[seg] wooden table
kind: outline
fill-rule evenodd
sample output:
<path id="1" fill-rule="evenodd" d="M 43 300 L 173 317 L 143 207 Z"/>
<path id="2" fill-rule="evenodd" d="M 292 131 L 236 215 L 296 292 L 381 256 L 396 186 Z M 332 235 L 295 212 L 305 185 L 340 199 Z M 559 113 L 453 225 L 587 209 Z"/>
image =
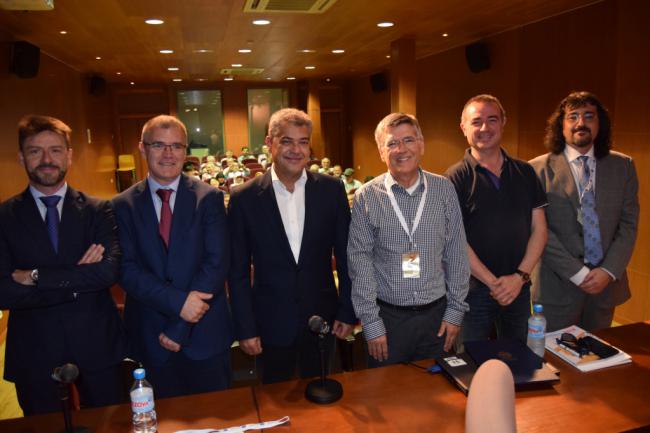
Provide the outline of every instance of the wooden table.
<path id="1" fill-rule="evenodd" d="M 156 402 L 160 433 L 171 433 L 177 430 L 192 428 L 220 428 L 290 416 L 292 424 L 271 430 L 279 433 L 298 432 L 460 432 L 464 431 L 464 422 L 466 398 L 441 375 L 432 375 L 413 365 L 399 365 L 384 368 L 334 375 L 343 384 L 344 396 L 339 402 L 324 406 L 315 405 L 304 399 L 305 380 L 161 400 Z M 548 389 L 520 392 L 516 396 L 517 427 L 520 432 L 569 433 L 596 432 L 619 432 L 650 424 L 650 323 L 639 323 L 605 330 L 596 334 L 632 355 L 633 364 L 584 374 L 547 352 L 547 359 L 561 371 L 561 382 Z M 73 414 L 75 423 L 92 427 L 94 432 L 130 432 L 130 411 L 127 405 L 81 411 Z M 17 419 L 0 422 L 0 433 L 59 432 L 62 428 L 62 418 L 58 414 Z"/>

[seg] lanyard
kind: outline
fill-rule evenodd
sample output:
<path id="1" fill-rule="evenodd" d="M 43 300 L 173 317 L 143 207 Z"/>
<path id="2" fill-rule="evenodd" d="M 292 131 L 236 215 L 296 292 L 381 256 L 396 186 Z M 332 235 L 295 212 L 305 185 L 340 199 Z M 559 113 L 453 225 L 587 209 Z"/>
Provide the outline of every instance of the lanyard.
<path id="1" fill-rule="evenodd" d="M 417 229 L 422 216 L 428 190 L 427 185 L 427 180 L 425 175 L 422 171 L 422 177 L 424 185 L 424 190 L 419 203 L 415 218 L 413 222 L 412 230 L 409 232 L 405 218 L 398 205 L 393 192 L 388 183 L 389 174 L 387 173 L 384 179 L 384 184 L 392 206 L 395 213 L 403 229 L 408 236 L 411 247 L 414 248 L 413 235 Z"/>

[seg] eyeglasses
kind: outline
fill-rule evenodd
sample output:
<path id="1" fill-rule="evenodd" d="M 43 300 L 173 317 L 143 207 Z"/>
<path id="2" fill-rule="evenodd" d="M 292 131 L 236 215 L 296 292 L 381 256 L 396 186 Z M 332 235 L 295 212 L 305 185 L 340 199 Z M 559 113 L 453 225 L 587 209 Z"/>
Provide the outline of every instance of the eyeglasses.
<path id="1" fill-rule="evenodd" d="M 581 358 L 584 356 L 589 354 L 591 350 L 588 344 L 587 345 L 583 339 L 579 339 L 574 335 L 570 333 L 562 333 L 560 338 L 556 338 L 556 342 L 560 345 L 565 347 L 573 351 Z"/>
<path id="2" fill-rule="evenodd" d="M 144 145 L 147 146 L 155 152 L 163 152 L 166 148 L 174 152 L 184 152 L 187 146 L 181 143 L 177 143 L 167 144 L 160 142 L 155 142 L 151 143 L 143 142 Z"/>
<path id="3" fill-rule="evenodd" d="M 386 147 L 391 148 L 397 147 L 401 142 L 404 146 L 409 146 L 413 144 L 418 140 L 416 137 L 408 136 L 401 139 L 395 139 L 391 140 L 386 143 Z"/>
<path id="4" fill-rule="evenodd" d="M 585 112 L 581 114 L 579 113 L 573 112 L 565 115 L 565 120 L 570 123 L 577 123 L 580 118 L 582 118 L 585 123 L 593 121 L 596 117 L 596 113 L 592 112 Z"/>

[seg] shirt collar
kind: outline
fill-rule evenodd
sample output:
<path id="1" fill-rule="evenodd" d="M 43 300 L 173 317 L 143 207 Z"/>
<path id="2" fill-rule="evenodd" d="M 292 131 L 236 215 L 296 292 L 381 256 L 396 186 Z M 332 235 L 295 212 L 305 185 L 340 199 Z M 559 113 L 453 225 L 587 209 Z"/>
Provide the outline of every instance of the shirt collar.
<path id="1" fill-rule="evenodd" d="M 480 164 L 474 157 L 471 153 L 471 148 L 467 148 L 466 153 L 465 151 L 464 159 L 469 166 L 475 171 L 477 167 L 480 167 Z M 500 150 L 502 154 L 503 158 L 503 166 L 505 166 L 510 160 L 510 158 L 506 151 L 502 148 Z"/>
<path id="2" fill-rule="evenodd" d="M 564 153 L 569 163 L 573 163 L 579 156 L 582 156 L 582 154 L 572 147 L 568 145 L 566 145 L 565 144 Z M 584 155 L 588 156 L 589 160 L 594 158 L 594 149 L 592 144 L 592 146 L 588 152 L 584 154 Z"/>
<path id="3" fill-rule="evenodd" d="M 167 185 L 162 185 L 153 179 L 152 176 L 148 175 L 147 178 L 148 185 L 152 193 L 156 193 L 157 189 L 170 189 L 175 192 L 177 192 L 181 176 L 180 175 L 173 181 Z"/>
<path id="4" fill-rule="evenodd" d="M 421 169 L 418 169 L 418 177 L 416 181 L 413 185 L 408 188 L 405 188 L 398 183 L 393 177 L 389 170 L 386 174 L 387 178 L 387 188 L 392 188 L 394 184 L 405 190 L 409 195 L 413 195 L 416 190 L 422 185 L 422 178 Z"/>
<path id="5" fill-rule="evenodd" d="M 30 192 L 34 198 L 38 200 L 40 196 L 41 197 L 45 197 L 46 195 L 31 185 L 29 185 L 29 188 Z M 63 186 L 61 188 L 51 195 L 57 195 L 63 198 L 64 198 L 67 192 L 67 182 L 64 182 Z"/>
<path id="6" fill-rule="evenodd" d="M 271 169 L 271 173 L 272 181 L 274 185 L 282 185 L 282 186 L 286 191 L 286 187 L 279 178 L 275 170 L 275 164 L 272 164 Z M 300 178 L 295 182 L 295 187 L 303 187 L 305 184 L 307 180 L 306 170 L 303 168 Z"/>

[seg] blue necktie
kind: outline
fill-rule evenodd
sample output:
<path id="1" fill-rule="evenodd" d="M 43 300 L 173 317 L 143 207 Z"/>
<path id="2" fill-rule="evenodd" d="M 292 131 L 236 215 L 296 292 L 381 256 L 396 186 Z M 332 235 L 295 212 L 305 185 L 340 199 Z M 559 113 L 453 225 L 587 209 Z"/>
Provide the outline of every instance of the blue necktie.
<path id="1" fill-rule="evenodd" d="M 48 234 L 55 252 L 58 253 L 58 243 L 59 215 L 57 205 L 61 198 L 61 197 L 57 195 L 45 196 L 39 198 L 47 208 L 45 221 L 47 226 Z"/>
<path id="2" fill-rule="evenodd" d="M 582 175 L 579 183 L 582 196 L 581 203 L 583 232 L 584 248 L 584 254 L 586 261 L 592 265 L 599 265 L 603 258 L 603 255 L 598 216 L 596 212 L 596 208 L 594 188 L 593 182 L 590 182 L 591 172 L 588 163 L 588 157 L 583 155 L 578 158 L 582 166 Z"/>

